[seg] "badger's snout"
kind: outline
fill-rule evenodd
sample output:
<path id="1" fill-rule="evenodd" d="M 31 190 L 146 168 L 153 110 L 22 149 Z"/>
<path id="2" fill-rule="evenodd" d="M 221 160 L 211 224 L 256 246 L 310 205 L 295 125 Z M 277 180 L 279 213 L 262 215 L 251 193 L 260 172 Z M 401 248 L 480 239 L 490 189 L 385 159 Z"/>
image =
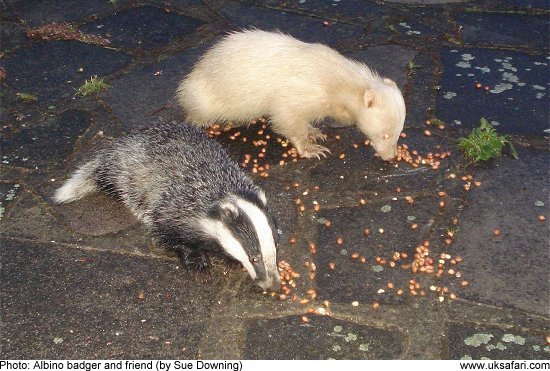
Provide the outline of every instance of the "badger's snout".
<path id="1" fill-rule="evenodd" d="M 376 153 L 379 157 L 385 161 L 390 161 L 396 158 L 397 156 L 397 146 L 395 145 L 391 146 L 391 147 L 379 145 L 372 143 Z"/>
<path id="2" fill-rule="evenodd" d="M 397 151 L 396 148 L 391 149 L 393 150 L 387 152 L 383 152 L 379 153 L 380 157 L 385 161 L 390 161 L 395 159 L 397 155 Z"/>
<path id="3" fill-rule="evenodd" d="M 281 281 L 277 272 L 275 277 L 269 277 L 265 280 L 257 281 L 257 283 L 262 289 L 267 290 L 276 291 L 280 290 L 281 286 Z"/>

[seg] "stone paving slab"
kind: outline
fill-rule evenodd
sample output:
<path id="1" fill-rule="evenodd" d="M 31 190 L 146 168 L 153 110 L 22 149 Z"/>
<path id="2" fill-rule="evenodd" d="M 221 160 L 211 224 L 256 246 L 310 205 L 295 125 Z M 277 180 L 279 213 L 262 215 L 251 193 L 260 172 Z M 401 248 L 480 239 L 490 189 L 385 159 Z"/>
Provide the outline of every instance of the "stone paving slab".
<path id="1" fill-rule="evenodd" d="M 2 160 L 4 164 L 11 164 L 17 166 L 31 168 L 36 168 L 47 167 L 54 164 L 61 165 L 64 159 L 69 157 L 78 138 L 83 134 L 90 124 L 91 116 L 89 112 L 77 110 L 68 110 L 63 112 L 58 116 L 46 120 L 40 124 L 32 124 L 17 131 L 10 133 L 4 132 L 0 142 L 3 149 Z M 50 145 L 43 145 L 47 143 Z"/>
<path id="2" fill-rule="evenodd" d="M 250 323 L 245 337 L 244 352 L 244 357 L 248 359 L 391 359 L 400 355 L 404 348 L 401 334 L 395 331 L 359 325 L 325 316 L 308 316 L 309 322 L 304 323 L 299 315 L 275 319 L 254 321 Z M 267 348 L 271 351 L 266 353 Z"/>
<path id="3" fill-rule="evenodd" d="M 436 116 L 449 123 L 470 128 L 479 126 L 479 118 L 484 117 L 497 127 L 500 132 L 534 136 L 548 135 L 548 121 L 545 113 L 550 101 L 546 90 L 550 87 L 546 71 L 548 70 L 548 57 L 541 55 L 530 55 L 509 51 L 499 51 L 475 48 L 453 48 L 441 50 L 441 55 L 443 66 L 443 73 L 438 98 Z M 481 87 L 476 89 L 476 83 L 480 83 Z M 486 107 L 493 107 L 490 111 Z"/>
<path id="4" fill-rule="evenodd" d="M 541 1 L 495 0 L 472 2 L 434 0 L 358 1 L 354 0 L 282 2 L 196 0 L 88 2 L 86 6 L 63 7 L 60 2 L 30 2 L 11 0 L 2 2 L 2 44 L 0 48 L 1 125 L 0 204 L 1 319 L 0 354 L 15 358 L 126 358 L 411 359 L 511 358 L 544 359 L 548 353 L 548 250 L 548 95 L 546 44 L 526 32 L 530 23 L 539 34 L 545 26 L 548 5 Z M 178 83 L 204 51 L 226 32 L 241 27 L 275 28 L 308 41 L 323 42 L 356 59 L 364 61 L 402 86 L 407 105 L 406 136 L 399 141 L 423 156 L 451 151 L 436 169 L 381 162 L 358 129 L 337 127 L 330 119 L 320 123 L 333 155 L 319 161 L 293 158 L 288 143 L 269 129 L 268 121 L 230 129 L 212 129 L 212 134 L 266 191 L 282 232 L 278 257 L 299 273 L 289 295 L 263 293 L 243 270 L 216 260 L 211 273 L 195 274 L 181 270 L 175 254 L 155 247 L 147 231 L 122 205 L 99 193 L 60 207 L 51 202 L 52 193 L 77 165 L 115 138 L 149 124 L 155 116 L 179 120 L 183 116 L 173 97 Z M 483 165 L 469 165 L 456 146 L 456 140 L 478 125 L 482 116 L 496 124 L 499 132 L 510 134 L 520 153 L 520 161 L 507 156 Z M 24 35 L 28 29 L 54 21 L 70 21 L 83 31 L 110 36 L 112 43 L 109 47 L 87 45 L 76 41 L 32 41 Z M 105 78 L 112 87 L 96 96 L 73 98 L 74 90 L 92 73 Z M 414 273 L 410 266 L 420 246 L 427 244 L 438 273 Z M 127 31 L 140 19 L 156 20 L 159 25 L 146 24 L 142 36 Z M 424 123 L 435 116 L 446 122 L 444 130 Z M 37 101 L 24 101 L 16 93 L 35 94 Z"/>
<path id="5" fill-rule="evenodd" d="M 308 14 L 313 14 L 333 18 L 342 19 L 354 23 L 364 23 L 369 24 L 370 29 L 374 29 L 377 22 L 380 18 L 387 17 L 391 14 L 393 10 L 384 5 L 356 0 L 325 1 L 321 0 L 315 0 L 291 2 L 276 0 L 271 0 L 267 1 L 262 1 L 261 4 L 269 5 L 271 7 L 282 9 L 289 9 Z"/>
<path id="6" fill-rule="evenodd" d="M 80 29 L 84 32 L 108 38 L 114 47 L 147 49 L 158 48 L 166 45 L 172 41 L 194 31 L 204 23 L 200 20 L 152 6 L 142 6 L 120 11 L 113 15 L 101 18 L 94 22 L 90 22 Z"/>
<path id="7" fill-rule="evenodd" d="M 466 360 L 473 359 L 516 359 L 547 360 L 550 355 L 550 346 L 541 341 L 541 334 L 532 333 L 515 329 L 509 329 L 505 330 L 500 328 L 478 325 L 472 326 L 454 323 L 447 324 L 447 331 L 449 347 L 449 358 Z"/>
<path id="8" fill-rule="evenodd" d="M 548 49 L 548 29 L 550 22 L 546 16 L 540 16 L 509 14 L 479 13 L 466 13 L 454 15 L 454 19 L 462 27 L 460 32 L 462 40 L 468 43 L 474 43 L 478 44 L 482 43 L 508 45 L 506 46 L 514 45 L 520 47 L 528 47 L 541 50 Z"/>
<path id="9" fill-rule="evenodd" d="M 108 359 L 177 358 L 182 359 L 199 357 L 197 345 L 208 318 L 208 312 L 218 289 L 216 284 L 203 285 L 191 278 L 175 264 L 156 259 L 150 260 L 130 256 L 81 251 L 52 245 L 19 243 L 3 239 L 0 252 L 2 260 L 2 358 L 85 359 L 103 358 Z"/>
<path id="10" fill-rule="evenodd" d="M 5 182 L 7 183 L 0 183 L 0 222 L 4 216 L 6 212 L 7 207 L 12 203 L 17 196 L 21 188 L 19 183 L 11 183 Z"/>
<path id="11" fill-rule="evenodd" d="M 362 27 L 343 23 L 335 23 L 325 26 L 322 19 L 305 16 L 294 13 L 288 13 L 273 9 L 268 9 L 246 4 L 229 1 L 218 11 L 227 21 L 237 28 L 250 28 L 254 27 L 266 30 L 279 30 L 289 34 L 307 42 L 320 42 L 334 47 L 348 42 L 355 42 L 363 37 Z"/>
<path id="12" fill-rule="evenodd" d="M 16 13 L 32 27 L 36 27 L 53 22 L 67 22 L 76 21 L 94 14 L 112 9 L 113 7 L 109 2 L 100 0 L 91 0 L 84 3 L 78 0 L 70 0 L 62 2 L 46 2 L 38 0 L 31 0 L 29 1 L 15 1 L 11 12 Z"/>
<path id="13" fill-rule="evenodd" d="M 181 119 L 183 115 L 181 110 L 175 101 L 175 92 L 180 81 L 210 44 L 204 44 L 187 50 L 181 54 L 161 60 L 156 63 L 138 67 L 120 78 L 112 80 L 111 88 L 101 95 L 109 105 L 121 123 L 125 131 L 130 132 L 143 127 L 151 122 L 154 117 L 158 115 L 168 118 Z"/>
<path id="14" fill-rule="evenodd" d="M 100 48 L 75 41 L 50 41 L 35 43 L 28 48 L 19 49 L 15 51 L 2 61 L 3 68 L 7 70 L 6 84 L 15 88 L 18 93 L 29 93 L 36 97 L 38 103 L 41 107 L 46 108 L 51 105 L 55 105 L 58 101 L 74 97 L 76 89 L 92 76 L 104 77 L 128 65 L 131 60 L 130 56 L 113 50 Z"/>
<path id="15" fill-rule="evenodd" d="M 467 275 L 476 278 L 462 295 L 466 298 L 494 305 L 513 307 L 547 316 L 550 314 L 550 306 L 548 273 L 545 262 L 550 259 L 550 253 L 548 249 L 548 220 L 541 222 L 537 219 L 539 215 L 549 215 L 548 193 L 550 189 L 548 174 L 548 154 L 525 150 L 520 152 L 520 160 L 502 159 L 486 169 L 478 171 L 476 179 L 482 183 L 482 187 L 469 194 L 466 199 L 467 203 L 460 216 L 460 232 L 457 237 L 453 250 L 465 258 L 461 270 Z M 494 229 L 499 229 L 500 235 L 494 236 Z"/>
<path id="16" fill-rule="evenodd" d="M 375 202 L 351 208 L 337 208 L 320 214 L 323 218 L 331 221 L 331 227 L 319 226 L 319 247 L 317 255 L 318 277 L 317 282 L 321 298 L 334 302 L 348 302 L 357 301 L 368 304 L 379 302 L 386 304 L 401 303 L 407 298 L 395 293 L 399 290 L 406 290 L 409 284 L 409 279 L 413 278 L 409 269 L 402 269 L 406 264 L 410 265 L 417 246 L 421 245 L 439 210 L 437 197 L 433 198 L 416 199 L 414 207 L 410 205 L 404 200 L 394 201 L 390 199 L 384 202 Z M 393 260 L 393 256 L 396 252 L 409 255 L 406 259 Z M 396 263 L 395 268 L 388 265 L 392 260 Z M 414 230 L 410 229 L 413 223 L 419 226 Z M 369 229 L 369 234 L 365 235 L 365 228 Z M 330 266 L 332 262 L 335 266 L 332 270 Z M 393 283 L 392 287 L 388 288 L 388 283 Z"/>

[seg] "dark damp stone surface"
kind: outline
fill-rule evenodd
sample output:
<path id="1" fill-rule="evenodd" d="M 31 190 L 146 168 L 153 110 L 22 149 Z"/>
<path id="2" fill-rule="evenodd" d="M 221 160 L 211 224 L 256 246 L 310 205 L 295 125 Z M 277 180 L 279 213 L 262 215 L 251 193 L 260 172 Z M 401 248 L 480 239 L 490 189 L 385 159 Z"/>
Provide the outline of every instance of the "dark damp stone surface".
<path id="1" fill-rule="evenodd" d="M 139 359 L 198 358 L 198 340 L 205 328 L 216 289 L 207 285 L 188 284 L 185 273 L 170 262 L 121 255 L 81 251 L 38 244 L 25 244 L 3 239 L 0 253 L 3 264 L 1 272 L 2 288 L 2 314 L 3 328 L 1 341 L 3 357 L 17 359 L 93 359 L 97 358 L 116 359 Z"/>
<path id="2" fill-rule="evenodd" d="M 0 183 L 0 221 L 3 219 L 7 208 L 18 196 L 18 194 L 21 190 L 21 185 L 18 183 Z"/>
<path id="3" fill-rule="evenodd" d="M 550 353 L 549 345 L 545 345 L 543 334 L 536 334 L 516 329 L 504 329 L 496 327 L 471 324 L 451 323 L 447 324 L 445 333 L 449 350 L 448 359 L 465 360 L 472 359 L 476 360 L 483 359 L 508 360 L 547 360 Z"/>
<path id="4" fill-rule="evenodd" d="M 310 171 L 310 175 L 314 184 L 322 185 L 324 189 L 336 191 L 357 191 L 358 199 L 361 192 L 382 193 L 400 187 L 404 190 L 423 189 L 429 186 L 434 188 L 444 180 L 444 173 L 441 169 L 445 171 L 455 164 L 458 159 L 455 155 L 441 160 L 440 169 L 436 171 L 430 167 L 422 165 L 416 168 L 403 162 L 396 163 L 384 161 L 377 157 L 371 145 L 365 147 L 364 142 L 367 138 L 359 130 L 345 128 L 343 129 L 327 129 L 328 139 L 324 144 L 332 151 L 333 155 L 320 161 L 316 161 Z M 418 130 L 406 130 L 407 137 L 399 140 L 399 144 L 408 144 L 410 152 L 415 150 L 425 158 L 429 153 L 456 151 L 453 144 L 433 135 L 428 137 Z M 358 144 L 358 148 L 354 148 L 352 144 Z M 339 140 L 334 139 L 336 135 L 340 136 Z M 430 128 L 434 133 L 439 130 Z M 340 158 L 341 154 L 345 154 L 345 158 Z"/>
<path id="5" fill-rule="evenodd" d="M 394 293 L 399 288 L 406 290 L 410 276 L 409 270 L 402 269 L 400 265 L 411 264 L 416 247 L 422 243 L 423 236 L 429 229 L 438 213 L 438 200 L 434 198 L 418 198 L 414 205 L 410 205 L 404 200 L 381 202 L 373 202 L 366 205 L 348 208 L 338 208 L 321 212 L 319 217 L 331 221 L 332 225 L 328 228 L 322 225 L 318 226 L 318 246 L 316 259 L 318 276 L 317 281 L 319 294 L 322 299 L 332 302 L 349 303 L 353 301 L 370 304 L 375 301 L 387 304 L 403 303 L 404 298 Z M 407 253 L 408 258 L 395 261 L 397 267 L 391 268 L 389 264 L 394 252 Z M 360 258 L 352 258 L 353 254 L 367 258 L 365 263 L 360 262 Z M 385 265 L 376 261 L 376 256 L 387 261 Z M 394 283 L 395 288 L 391 290 L 386 287 L 388 282 Z M 419 227 L 414 231 L 409 227 L 415 222 Z M 329 268 L 330 262 L 335 264 L 334 271 Z M 363 231 L 367 228 L 370 233 L 367 237 Z M 338 238 L 344 239 L 342 244 L 337 243 Z M 379 294 L 378 289 L 383 289 L 387 292 Z"/>
<path id="6" fill-rule="evenodd" d="M 37 99 L 36 103 L 42 107 L 46 107 L 62 99 L 66 99 L 75 95 L 76 89 L 92 76 L 104 77 L 115 72 L 130 63 L 131 57 L 123 53 L 86 44 L 76 41 L 52 41 L 36 43 L 29 47 L 19 49 L 9 55 L 3 62 L 4 68 L 8 71 L 5 82 L 16 92 L 32 93 Z"/>
<path id="7" fill-rule="evenodd" d="M 461 267 L 464 276 L 474 277 L 467 290 L 462 293 L 463 297 L 488 304 L 516 308 L 547 316 L 550 305 L 548 294 L 549 287 L 547 266 L 541 263 L 550 259 L 548 234 L 540 231 L 547 231 L 549 226 L 549 210 L 548 193 L 550 188 L 548 169 L 549 154 L 526 150 L 520 150 L 520 160 L 502 158 L 476 173 L 476 179 L 481 182 L 481 186 L 468 194 L 466 206 L 460 216 L 460 227 L 453 250 L 457 255 L 461 255 L 464 261 Z M 494 228 L 499 228 L 502 232 L 497 238 L 493 234 Z M 546 221 L 542 222 L 538 220 L 538 215 L 545 215 Z"/>
<path id="8" fill-rule="evenodd" d="M 245 359 L 294 359 L 298 360 L 307 359 L 398 359 L 403 351 L 405 346 L 403 336 L 399 332 L 361 325 L 325 316 L 307 315 L 311 322 L 303 323 L 300 316 L 291 316 L 274 319 L 266 319 L 254 321 L 250 321 L 245 338 L 243 355 Z"/>
<path id="9" fill-rule="evenodd" d="M 260 4 L 268 4 L 283 10 L 289 9 L 332 18 L 338 17 L 360 23 L 366 23 L 370 25 L 383 17 L 387 17 L 391 13 L 391 9 L 383 5 L 356 0 L 346 0 L 332 1 L 318 0 L 298 1 L 290 2 L 277 0 L 261 1 Z"/>
<path id="10" fill-rule="evenodd" d="M 317 42 L 334 46 L 357 40 L 363 36 L 363 30 L 361 26 L 339 23 L 332 23 L 328 26 L 323 25 L 323 19 L 306 16 L 291 12 L 286 12 L 274 9 L 269 9 L 257 7 L 252 5 L 233 2 L 227 2 L 227 5 L 220 9 L 220 14 L 229 22 L 238 29 L 256 27 L 260 29 L 268 31 L 279 30 L 283 31 L 306 42 Z"/>
<path id="11" fill-rule="evenodd" d="M 94 22 L 88 23 L 81 28 L 83 32 L 95 34 L 106 38 L 111 41 L 111 45 L 125 48 L 150 49 L 156 49 L 164 46 L 174 40 L 197 30 L 204 22 L 200 20 L 180 14 L 169 12 L 161 8 L 150 6 L 141 6 L 121 11 L 113 15 L 104 17 Z"/>
<path id="12" fill-rule="evenodd" d="M 64 160 L 71 154 L 73 147 L 79 136 L 83 134 L 91 123 L 91 114 L 86 111 L 71 109 L 37 123 L 3 132 L 0 141 L 2 148 L 2 159 L 3 163 L 30 168 L 56 166 L 62 166 Z"/>
<path id="13" fill-rule="evenodd" d="M 393 26 L 401 35 L 405 35 L 409 37 L 419 38 L 423 38 L 430 37 L 430 38 L 439 36 L 440 32 L 431 27 L 417 21 L 410 19 L 405 19 L 398 22 L 393 25 Z"/>
<path id="14" fill-rule="evenodd" d="M 547 10 L 550 9 L 550 3 L 545 0 L 501 0 L 497 3 L 504 7 L 510 7 L 514 9 L 521 10 L 530 10 L 543 9 Z"/>
<path id="15" fill-rule="evenodd" d="M 2 20 L 2 26 L 0 29 L 0 38 L 1 42 L 0 51 L 3 52 L 7 51 L 24 44 L 28 41 L 24 28 L 21 25 L 14 21 Z M 0 61 L 0 67 L 2 64 Z"/>
<path id="16" fill-rule="evenodd" d="M 543 55 L 529 55 L 519 52 L 470 48 L 445 48 L 440 51 L 443 69 L 437 100 L 436 116 L 450 124 L 468 128 L 478 127 L 480 118 L 484 117 L 495 126 L 499 132 L 541 137 L 547 135 L 544 130 L 549 129 L 547 120 L 550 104 L 548 90 L 550 86 L 547 77 L 549 59 Z M 482 84 L 482 88 L 476 88 L 476 83 Z"/>
<path id="17" fill-rule="evenodd" d="M 548 30 L 550 23 L 547 16 L 539 15 L 541 16 L 515 14 L 483 13 L 473 12 L 475 13 L 467 13 L 457 14 L 453 17 L 461 27 L 461 37 L 464 42 L 478 44 L 485 43 L 511 45 L 515 45 L 523 47 L 528 47 L 540 50 L 548 47 Z"/>
<path id="18" fill-rule="evenodd" d="M 69 22 L 79 20 L 83 18 L 89 17 L 97 13 L 114 8 L 108 1 L 98 0 L 89 0 L 85 1 L 75 0 L 65 0 L 61 2 L 36 0 L 26 0 L 24 1 L 17 1 L 10 9 L 17 13 L 28 24 L 33 27 L 37 27 L 54 22 Z"/>
<path id="19" fill-rule="evenodd" d="M 125 131 L 132 132 L 152 123 L 159 116 L 169 119 L 183 120 L 183 111 L 175 99 L 175 92 L 180 82 L 193 65 L 211 44 L 197 45 L 175 56 L 163 59 L 156 63 L 140 66 L 121 77 L 110 82 L 112 86 L 102 95 L 119 119 Z"/>
<path id="20" fill-rule="evenodd" d="M 396 45 L 384 45 L 382 46 L 370 47 L 360 51 L 346 54 L 346 56 L 366 64 L 372 69 L 377 72 L 380 76 L 389 78 L 395 81 L 402 90 L 407 81 L 407 74 L 406 67 L 408 62 L 414 58 L 417 53 L 415 50 Z"/>

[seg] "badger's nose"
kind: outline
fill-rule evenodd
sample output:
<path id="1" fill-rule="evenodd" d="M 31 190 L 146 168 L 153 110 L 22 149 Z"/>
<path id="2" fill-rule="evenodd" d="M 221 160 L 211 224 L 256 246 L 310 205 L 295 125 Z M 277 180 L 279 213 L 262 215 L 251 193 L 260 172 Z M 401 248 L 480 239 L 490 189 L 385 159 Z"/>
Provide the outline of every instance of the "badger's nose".
<path id="1" fill-rule="evenodd" d="M 259 282 L 258 283 L 260 287 L 265 290 L 278 291 L 279 291 L 281 287 L 281 283 L 280 279 L 278 275 L 274 278 L 266 279 L 266 280 Z"/>
<path id="2" fill-rule="evenodd" d="M 385 161 L 390 161 L 394 160 L 397 156 L 397 150 L 395 149 L 388 154 L 380 154 L 380 157 Z"/>

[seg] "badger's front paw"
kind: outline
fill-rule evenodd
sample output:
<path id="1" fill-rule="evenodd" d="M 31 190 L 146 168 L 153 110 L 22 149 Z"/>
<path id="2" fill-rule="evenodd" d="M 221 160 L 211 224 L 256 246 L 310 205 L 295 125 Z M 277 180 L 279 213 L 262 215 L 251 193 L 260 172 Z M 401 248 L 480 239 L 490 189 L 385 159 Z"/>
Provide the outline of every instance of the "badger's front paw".
<path id="1" fill-rule="evenodd" d="M 307 144 L 309 145 L 304 146 L 301 148 L 297 148 L 298 152 L 298 154 L 302 157 L 308 158 L 312 158 L 317 157 L 315 158 L 320 159 L 321 156 L 326 157 L 327 157 L 327 153 L 331 154 L 331 151 L 327 148 L 323 146 L 312 143 Z"/>
<path id="2" fill-rule="evenodd" d="M 209 259 L 207 255 L 203 253 L 196 251 L 188 251 L 190 252 L 180 250 L 179 255 L 182 263 L 186 269 L 192 271 L 205 272 L 210 268 L 211 264 Z"/>
<path id="3" fill-rule="evenodd" d="M 324 135 L 320 129 L 312 126 L 308 128 L 308 140 L 311 142 L 315 143 L 319 140 L 321 141 L 325 141 L 326 139 L 325 135 Z"/>

